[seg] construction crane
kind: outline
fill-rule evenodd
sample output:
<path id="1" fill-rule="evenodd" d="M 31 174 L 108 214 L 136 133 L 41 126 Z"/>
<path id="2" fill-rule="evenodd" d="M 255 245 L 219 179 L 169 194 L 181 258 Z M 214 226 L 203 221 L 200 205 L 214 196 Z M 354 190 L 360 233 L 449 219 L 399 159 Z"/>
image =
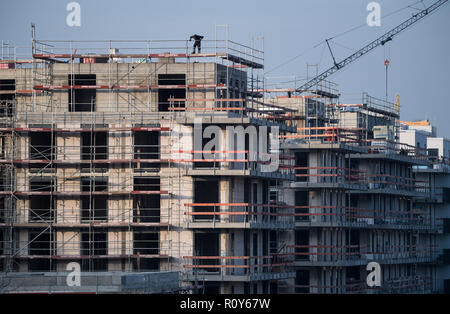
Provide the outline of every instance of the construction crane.
<path id="1" fill-rule="evenodd" d="M 328 43 L 328 40 L 326 41 L 332 55 L 334 63 L 334 66 L 319 75 L 308 81 L 308 82 L 296 89 L 296 92 L 300 93 L 305 92 L 309 90 L 325 79 L 329 76 L 368 53 L 377 47 L 382 46 L 393 39 L 393 37 L 410 26 L 414 24 L 426 16 L 439 8 L 449 0 L 439 0 L 434 3 L 427 8 L 416 14 L 380 37 L 367 45 L 361 49 L 340 62 L 336 62 Z"/>

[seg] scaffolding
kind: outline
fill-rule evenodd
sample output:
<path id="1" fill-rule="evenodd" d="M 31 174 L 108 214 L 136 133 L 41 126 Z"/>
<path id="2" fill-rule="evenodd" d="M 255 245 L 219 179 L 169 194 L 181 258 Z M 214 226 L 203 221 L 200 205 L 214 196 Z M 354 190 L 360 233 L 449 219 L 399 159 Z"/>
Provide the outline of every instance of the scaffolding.
<path id="1" fill-rule="evenodd" d="M 188 204 L 183 198 L 191 193 L 190 169 L 204 169 L 201 164 L 208 166 L 209 170 L 258 171 L 265 162 L 245 151 L 201 151 L 213 155 L 212 159 L 195 157 L 197 152 L 183 143 L 187 125 L 192 125 L 194 117 L 205 117 L 211 120 L 229 118 L 238 123 L 280 126 L 287 131 L 292 125 L 288 116 L 295 111 L 265 102 L 257 91 L 263 89 L 264 53 L 262 49 L 239 44 L 228 39 L 202 40 L 202 53 L 190 53 L 190 43 L 186 40 L 108 41 L 46 41 L 33 38 L 31 59 L 20 58 L 13 54 L 3 55 L 0 64 L 9 64 L 5 76 L 14 78 L 14 87 L 0 88 L 1 95 L 12 95 L 13 102 L 2 101 L 1 136 L 3 147 L 0 163 L 2 172 L 1 197 L 5 202 L 0 211 L 2 234 L 0 256 L 6 271 L 62 271 L 67 261 L 78 261 L 84 271 L 101 271 L 112 268 L 123 271 L 181 270 L 185 276 L 191 274 L 190 260 L 200 264 L 192 243 L 184 242 L 182 234 L 184 226 L 198 217 L 190 213 L 189 206 L 202 207 L 197 203 Z M 240 219 L 264 229 L 290 230 L 294 227 L 292 210 L 276 203 L 264 204 L 246 204 L 236 212 L 234 204 L 226 207 L 233 209 L 225 216 L 225 210 L 213 215 L 213 222 L 240 223 Z M 262 257 L 243 256 L 249 274 L 267 274 L 285 265 L 273 255 Z M 293 169 L 283 168 L 278 171 L 281 178 L 292 175 Z M 225 262 L 220 268 L 229 268 Z M 200 213 L 205 219 L 207 212 Z"/>
<path id="2" fill-rule="evenodd" d="M 400 105 L 376 98 L 365 93 L 354 103 L 344 103 L 340 102 L 341 95 L 337 84 L 324 80 L 318 83 L 311 89 L 298 94 L 296 89 L 306 80 L 293 76 L 291 77 L 265 77 L 265 89 L 256 90 L 266 96 L 266 102 L 279 106 L 296 110 L 286 114 L 285 117 L 295 121 L 298 133 L 282 137 L 286 139 L 295 139 L 306 142 L 335 143 L 344 143 L 348 145 L 363 146 L 370 146 L 374 144 L 380 146 L 390 146 L 394 149 L 403 150 L 406 145 L 397 144 L 399 128 L 398 120 L 400 112 Z M 308 64 L 306 81 L 309 77 L 309 67 L 316 67 Z M 381 126 L 385 127 L 384 133 L 378 130 Z M 412 150 L 411 146 L 406 150 Z"/>
<path id="3" fill-rule="evenodd" d="M 2 47 L 0 86 L 1 187 L 0 192 L 1 264 L 5 271 L 61 271 L 67 261 L 79 261 L 84 271 L 116 270 L 121 271 L 180 270 L 186 282 L 215 280 L 234 281 L 270 280 L 285 283 L 296 292 L 360 292 L 366 290 L 357 282 L 344 280 L 342 269 L 335 269 L 333 262 L 351 267 L 375 258 L 393 264 L 431 262 L 436 250 L 428 237 L 420 243 L 414 242 L 414 231 L 431 232 L 435 227 L 432 211 L 426 208 L 408 208 L 411 197 L 429 194 L 427 182 L 417 180 L 402 166 L 382 165 L 382 161 L 360 163 L 358 158 L 400 155 L 410 164 L 427 159 L 426 151 L 396 142 L 399 106 L 364 94 L 355 104 L 342 104 L 338 85 L 324 80 L 300 95 L 296 91 L 303 80 L 295 77 L 263 78 L 264 51 L 228 40 L 203 40 L 202 53 L 191 53 L 188 40 L 102 41 L 45 41 L 33 39 L 32 58 L 27 60 L 9 46 Z M 252 154 L 247 146 L 199 150 L 191 144 L 197 118 L 205 118 L 206 124 L 233 125 L 279 126 L 284 146 L 278 149 L 279 169 L 267 175 L 260 170 L 267 162 L 263 152 Z M 233 255 L 228 247 L 220 252 L 222 238 L 217 235 L 217 245 L 212 253 L 195 247 L 195 236 L 216 228 L 220 230 L 243 230 L 243 242 L 257 248 Z M 211 176 L 227 178 L 222 183 L 232 185 L 235 177 L 242 181 L 223 193 L 214 200 L 195 199 L 195 177 L 206 181 Z M 293 267 L 315 267 L 313 263 L 332 268 L 330 277 L 326 268 L 319 282 L 302 285 L 301 280 L 294 282 Z M 393 291 L 416 291 L 411 287 L 429 288 L 428 283 L 405 272 L 388 286 Z M 314 243 L 293 240 L 291 232 L 312 227 L 317 229 L 318 240 Z M 247 177 L 264 180 L 259 202 L 251 191 L 237 197 L 231 193 L 232 189 L 255 190 Z M 268 246 L 261 248 L 245 234 L 246 230 L 275 233 L 262 240 Z M 372 245 L 362 244 L 350 235 L 352 230 L 365 230 Z M 384 231 L 397 227 L 401 231 L 390 245 L 384 243 Z M 364 195 L 373 193 L 373 203 L 356 204 L 357 193 Z M 304 193 L 297 199 L 296 190 L 310 193 L 315 203 L 303 202 L 310 196 Z M 302 153 L 306 152 L 316 154 L 310 163 Z M 339 274 L 340 283 L 328 280 Z"/>

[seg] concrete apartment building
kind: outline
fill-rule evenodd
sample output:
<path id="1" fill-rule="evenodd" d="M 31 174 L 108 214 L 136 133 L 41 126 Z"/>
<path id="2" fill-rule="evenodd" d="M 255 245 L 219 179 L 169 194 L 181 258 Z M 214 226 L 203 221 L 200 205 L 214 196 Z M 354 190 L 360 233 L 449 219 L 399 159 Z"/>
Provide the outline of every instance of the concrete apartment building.
<path id="1" fill-rule="evenodd" d="M 193 291 L 200 285 L 205 293 L 378 293 L 444 292 L 443 278 L 448 279 L 438 241 L 445 230 L 435 202 L 436 190 L 418 177 L 416 169 L 434 167 L 425 151 L 398 143 L 396 122 L 399 118 L 399 106 L 363 94 L 362 104 L 340 104 L 337 86 L 326 81 L 302 95 L 293 95 L 294 88 L 266 88 L 263 83 L 264 54 L 260 50 L 230 42 L 205 41 L 203 53 L 193 54 L 185 41 L 101 42 L 87 50 L 86 43 L 33 41 L 33 59 L 2 57 L 0 70 L 1 140 L 0 268 L 3 274 L 62 273 L 69 262 L 78 262 L 83 272 L 95 273 L 110 272 L 125 273 L 178 272 L 181 286 Z M 382 266 L 382 287 L 368 287 L 366 265 L 373 260 Z M 279 167 L 267 172 L 267 155 L 275 152 L 279 158 Z M 239 126 L 247 131 L 240 143 L 237 132 Z M 211 140 L 219 140 L 220 145 L 210 146 Z M 267 149 L 261 149 L 258 143 L 268 143 Z"/>
<path id="2" fill-rule="evenodd" d="M 64 272 L 69 262 L 79 262 L 82 271 L 105 272 L 179 271 L 183 285 L 202 285 L 206 293 L 277 293 L 277 281 L 295 276 L 281 256 L 274 263 L 272 253 L 279 253 L 279 238 L 294 227 L 292 216 L 276 214 L 291 210 L 273 200 L 269 203 L 269 183 L 271 179 L 286 180 L 293 178 L 291 170 L 261 171 L 262 163 L 250 157 L 249 146 L 253 140 L 260 142 L 260 138 L 251 138 L 242 144 L 228 140 L 227 127 L 277 127 L 282 134 L 296 130 L 278 118 L 286 110 L 272 114 L 273 118 L 267 118 L 267 111 L 258 110 L 264 105 L 246 88 L 258 85 L 257 72 L 263 68 L 263 52 L 228 42 L 235 52 L 219 51 L 210 43 L 209 52 L 201 54 L 167 52 L 154 48 L 145 54 L 147 44 L 165 46 L 169 43 L 138 42 L 133 54 L 121 53 L 116 47 L 76 54 L 63 42 L 56 53 L 45 52 L 45 43 L 36 42 L 32 61 L 11 60 L 0 72 L 2 111 L 2 168 L 1 263 L 2 271 L 25 272 Z M 214 125 L 218 130 L 215 136 L 223 138 L 223 146 L 201 151 L 209 138 L 201 136 L 208 125 Z M 195 148 L 195 128 L 199 128 L 200 148 Z M 213 150 L 212 157 L 204 157 Z"/>
<path id="3" fill-rule="evenodd" d="M 303 100 L 281 97 L 279 103 L 301 104 L 306 108 L 312 105 L 316 110 L 305 109 L 297 116 L 298 134 L 288 135 L 281 146 L 295 155 L 296 182 L 286 182 L 283 190 L 285 197 L 295 208 L 296 227 L 293 247 L 295 259 L 296 278 L 293 286 L 296 293 L 417 293 L 437 291 L 438 278 L 435 274 L 438 257 L 437 233 L 442 232 L 432 207 L 419 205 L 418 200 L 428 199 L 432 193 L 421 180 L 416 179 L 414 168 L 431 166 L 425 151 L 400 143 L 396 139 L 398 132 L 399 106 L 370 96 L 364 93 L 360 104 L 340 104 L 337 89 L 328 84 L 328 88 L 322 87 L 314 91 L 314 96 L 304 96 Z M 381 265 L 383 286 L 374 289 L 367 286 L 366 279 L 368 272 L 365 267 L 373 260 Z"/>
<path id="4" fill-rule="evenodd" d="M 448 161 L 450 157 L 449 144 L 449 140 L 443 137 L 437 137 L 437 129 L 426 121 L 412 122 L 403 126 L 400 132 L 400 139 L 405 143 L 419 147 L 425 148 L 428 156 L 429 164 L 425 166 L 416 166 L 412 169 L 417 179 L 428 189 L 428 193 L 426 197 L 416 199 L 415 206 L 419 208 L 422 207 L 428 207 L 433 214 L 434 220 L 439 229 L 439 232 L 436 237 L 436 247 L 439 248 L 439 257 L 436 266 L 436 279 L 437 290 L 446 293 L 450 293 L 450 239 L 449 235 L 450 231 L 450 172 Z"/>

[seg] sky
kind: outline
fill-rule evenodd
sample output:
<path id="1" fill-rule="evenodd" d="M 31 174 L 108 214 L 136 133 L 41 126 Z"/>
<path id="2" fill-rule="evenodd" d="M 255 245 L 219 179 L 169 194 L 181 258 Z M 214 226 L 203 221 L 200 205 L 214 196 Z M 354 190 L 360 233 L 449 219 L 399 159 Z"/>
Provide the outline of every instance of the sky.
<path id="1" fill-rule="evenodd" d="M 332 37 L 331 47 L 338 62 L 435 1 L 424 0 L 423 4 L 416 0 L 378 0 L 381 10 L 381 26 L 368 27 L 366 20 L 369 13 L 367 6 L 372 0 L 245 0 L 172 0 L 168 1 L 138 0 L 117 1 L 107 0 L 77 0 L 81 9 L 81 26 L 69 27 L 66 22 L 68 0 L 0 0 L 0 40 L 7 41 L 17 46 L 31 47 L 30 23 L 36 23 L 37 40 L 102 40 L 125 39 L 148 40 L 166 39 L 183 40 L 195 33 L 204 35 L 206 39 L 214 39 L 216 25 L 229 25 L 229 39 L 250 46 L 253 38 L 264 38 L 264 53 L 265 75 L 269 77 L 293 77 L 306 78 L 306 64 L 317 64 L 320 72 L 332 66 L 333 62 L 324 40 Z M 388 98 L 393 102 L 394 94 L 399 94 L 402 120 L 410 121 L 428 119 L 437 127 L 439 136 L 450 138 L 450 98 L 447 93 L 450 89 L 450 3 L 441 8 L 398 35 L 388 43 L 327 78 L 339 85 L 342 103 L 361 103 L 363 91 L 374 97 L 385 99 L 386 87 L 384 59 L 390 59 L 388 77 Z"/>

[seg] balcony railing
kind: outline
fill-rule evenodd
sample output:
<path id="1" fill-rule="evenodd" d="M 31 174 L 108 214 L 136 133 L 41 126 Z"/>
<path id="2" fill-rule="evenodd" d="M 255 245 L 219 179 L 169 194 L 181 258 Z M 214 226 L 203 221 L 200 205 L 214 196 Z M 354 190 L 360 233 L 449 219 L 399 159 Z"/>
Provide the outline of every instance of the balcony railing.
<path id="1" fill-rule="evenodd" d="M 361 170 L 339 167 L 297 167 L 292 167 L 296 173 L 297 182 L 320 183 L 337 183 L 360 184 L 366 184 L 366 173 Z"/>
<path id="2" fill-rule="evenodd" d="M 193 222 L 231 223 L 248 223 L 271 224 L 289 224 L 294 222 L 292 206 L 269 204 L 232 203 L 188 203 L 184 206 L 194 209 L 185 213 L 188 217 L 188 221 Z"/>
<path id="3" fill-rule="evenodd" d="M 286 271 L 286 267 L 292 266 L 292 261 L 285 261 L 273 255 L 269 255 L 267 256 L 184 256 L 183 259 L 189 262 L 183 266 L 192 276 L 199 275 L 241 276 L 243 276 L 262 274 L 278 273 Z"/>

